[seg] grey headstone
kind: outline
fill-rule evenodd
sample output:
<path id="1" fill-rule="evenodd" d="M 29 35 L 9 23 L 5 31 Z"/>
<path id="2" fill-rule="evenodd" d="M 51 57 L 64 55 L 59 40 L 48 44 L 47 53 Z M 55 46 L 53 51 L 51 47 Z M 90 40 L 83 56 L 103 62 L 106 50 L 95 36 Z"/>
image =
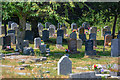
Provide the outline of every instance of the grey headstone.
<path id="1" fill-rule="evenodd" d="M 72 63 L 70 59 L 66 56 L 62 56 L 60 60 L 58 62 L 58 75 L 67 75 L 71 73 L 72 73 Z"/>
<path id="2" fill-rule="evenodd" d="M 17 23 L 12 23 L 11 26 L 11 30 L 15 30 L 16 26 L 17 28 Z"/>
<path id="3" fill-rule="evenodd" d="M 28 23 L 26 23 L 26 30 L 31 30 L 30 26 L 32 26 Z"/>
<path id="4" fill-rule="evenodd" d="M 42 40 L 45 41 L 49 40 L 49 31 L 48 30 L 44 30 L 43 32 L 42 30 Z"/>
<path id="5" fill-rule="evenodd" d="M 76 29 L 77 29 L 77 24 L 76 23 L 72 23 L 71 26 L 71 30 Z"/>
<path id="6" fill-rule="evenodd" d="M 40 45 L 40 49 L 41 53 L 46 53 L 46 45 Z"/>
<path id="7" fill-rule="evenodd" d="M 62 39 L 64 39 L 64 31 L 60 29 L 61 30 L 57 30 L 57 37 L 60 36 L 62 36 Z"/>
<path id="8" fill-rule="evenodd" d="M 62 36 L 58 36 L 57 39 L 56 43 L 62 45 Z"/>
<path id="9" fill-rule="evenodd" d="M 112 39 L 111 46 L 111 57 L 116 57 L 120 56 L 120 39 Z"/>
<path id="10" fill-rule="evenodd" d="M 38 23 L 38 30 L 43 31 L 44 25 L 43 27 L 42 23 Z"/>
<path id="11" fill-rule="evenodd" d="M 70 35 L 70 38 L 73 39 L 77 39 L 77 35 L 76 32 L 72 32 Z"/>
<path id="12" fill-rule="evenodd" d="M 39 47 L 41 44 L 41 38 L 39 37 L 37 38 L 35 38 L 34 41 L 34 48 L 39 48 Z"/>
<path id="13" fill-rule="evenodd" d="M 68 49 L 73 52 L 76 52 L 77 50 L 77 40 L 75 39 L 70 39 L 68 42 Z"/>
<path id="14" fill-rule="evenodd" d="M 89 39 L 92 40 L 96 40 L 96 33 L 92 33 L 89 35 Z"/>
<path id="15" fill-rule="evenodd" d="M 32 55 L 33 57 L 34 53 L 34 49 L 31 47 L 24 47 L 23 54 L 26 55 Z"/>
<path id="16" fill-rule="evenodd" d="M 16 38 L 14 33 L 8 33 L 10 34 L 6 34 L 9 35 L 11 38 L 11 43 L 14 44 L 16 43 Z"/>
<path id="17" fill-rule="evenodd" d="M 55 26 L 54 25 L 50 25 L 49 28 L 49 33 L 50 37 L 54 36 L 52 35 L 55 34 Z"/>
<path id="18" fill-rule="evenodd" d="M 77 49 L 81 49 L 82 47 L 82 40 L 81 39 L 77 39 Z"/>

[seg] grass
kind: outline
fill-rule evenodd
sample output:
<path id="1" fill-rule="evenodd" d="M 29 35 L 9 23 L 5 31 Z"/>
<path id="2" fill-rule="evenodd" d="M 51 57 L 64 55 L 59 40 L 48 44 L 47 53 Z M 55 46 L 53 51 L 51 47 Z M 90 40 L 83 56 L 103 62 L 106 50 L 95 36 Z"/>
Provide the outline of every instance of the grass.
<path id="1" fill-rule="evenodd" d="M 24 69 L 26 70 L 19 71 L 21 70 L 16 70 L 13 68 L 2 68 L 2 77 L 5 78 L 35 78 L 33 77 L 38 78 L 38 77 L 41 78 L 41 77 L 48 78 L 67 78 L 70 76 L 66 75 L 68 76 L 61 75 L 57 75 L 57 69 L 53 69 L 57 67 L 57 63 L 62 56 L 63 55 L 54 55 L 54 53 L 61 53 L 66 54 L 64 50 L 68 48 L 66 40 L 70 39 L 66 37 L 64 38 L 67 39 L 63 41 L 63 45 L 64 49 L 57 49 L 56 46 L 56 39 L 54 38 L 50 38 L 49 42 L 45 42 L 45 44 L 49 44 L 50 46 L 50 52 L 51 50 L 50 54 L 51 54 L 48 58 L 47 56 L 47 61 L 40 62 L 34 63 L 30 63 L 30 65 L 38 64 L 42 64 L 42 66 L 41 67 L 31 66 Z M 103 64 L 101 65 L 115 64 L 115 63 L 117 64 L 118 59 L 114 57 L 110 57 L 111 49 L 112 48 L 108 47 L 106 48 L 104 53 L 103 53 L 104 37 L 101 37 L 101 32 L 98 32 L 97 37 L 97 45 L 98 43 L 97 47 L 99 48 L 96 49 L 97 53 L 97 57 L 92 57 L 84 56 L 85 50 L 85 46 L 83 43 L 82 49 L 78 49 L 79 52 L 80 50 L 80 54 L 69 54 L 69 57 L 72 62 L 72 73 L 76 73 L 81 72 L 89 71 L 92 69 L 86 70 L 77 70 L 76 67 L 88 67 L 93 65 L 94 64 Z M 2 60 L 2 65 L 10 65 L 16 67 L 23 64 L 24 63 L 17 63 L 17 60 L 12 60 L 4 59 L 6 60 Z M 35 50 L 35 57 L 40 58 L 38 57 L 44 56 L 42 53 L 41 55 L 39 49 L 35 49 L 34 52 Z M 19 75 L 15 73 L 17 72 L 32 73 L 29 75 Z M 10 50 L 9 52 L 7 51 L 1 50 L 0 52 L 4 53 L 5 54 L 12 53 Z M 71 30 L 68 29 L 67 32 L 69 35 L 71 32 Z M 34 48 L 34 45 L 32 44 L 28 45 L 33 48 Z M 14 45 L 11 47 L 15 49 L 15 45 Z M 50 71 L 50 73 L 46 73 L 46 71 Z M 87 35 L 87 40 L 89 37 L 89 35 Z M 45 68 L 45 67 L 49 67 L 50 68 Z M 97 59 L 98 58 L 100 59 Z"/>

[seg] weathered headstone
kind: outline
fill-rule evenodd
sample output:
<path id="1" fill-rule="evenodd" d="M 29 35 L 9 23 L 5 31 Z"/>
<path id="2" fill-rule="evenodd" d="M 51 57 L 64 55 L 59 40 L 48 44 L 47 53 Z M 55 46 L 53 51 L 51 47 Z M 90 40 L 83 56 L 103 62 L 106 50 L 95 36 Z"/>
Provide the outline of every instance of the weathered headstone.
<path id="1" fill-rule="evenodd" d="M 72 63 L 70 59 L 66 56 L 62 56 L 60 60 L 58 62 L 58 75 L 67 75 L 71 73 L 72 73 Z"/>
<path id="2" fill-rule="evenodd" d="M 71 26 L 71 30 L 76 29 L 77 31 L 77 24 L 76 23 L 72 23 Z"/>
<path id="3" fill-rule="evenodd" d="M 72 52 L 77 52 L 77 40 L 75 39 L 70 39 L 68 42 L 68 49 Z"/>
<path id="4" fill-rule="evenodd" d="M 96 33 L 92 33 L 89 35 L 89 39 L 92 40 L 96 40 Z"/>
<path id="5" fill-rule="evenodd" d="M 86 41 L 87 39 L 86 38 L 86 34 L 79 34 L 79 38 L 83 40 L 81 41 Z"/>
<path id="6" fill-rule="evenodd" d="M 49 40 L 49 31 L 48 30 L 44 30 L 43 32 L 42 30 L 42 40 L 45 41 Z"/>
<path id="7" fill-rule="evenodd" d="M 42 23 L 38 23 L 38 30 L 39 30 L 43 31 L 44 25 L 43 27 Z"/>
<path id="8" fill-rule="evenodd" d="M 46 45 L 40 45 L 39 50 L 40 48 L 41 53 L 46 53 Z"/>
<path id="9" fill-rule="evenodd" d="M 105 46 L 109 46 L 110 41 L 111 43 L 112 37 L 112 36 L 108 34 L 108 35 L 105 36 L 104 45 Z"/>
<path id="10" fill-rule="evenodd" d="M 15 30 L 8 30 L 8 35 L 10 33 L 14 33 L 15 35 Z"/>
<path id="11" fill-rule="evenodd" d="M 9 21 L 8 24 L 8 28 L 11 28 L 11 23 L 12 25 L 13 21 Z"/>
<path id="12" fill-rule="evenodd" d="M 25 47 L 29 47 L 29 41 L 28 40 L 24 40 L 23 43 L 24 48 Z"/>
<path id="13" fill-rule="evenodd" d="M 24 47 L 23 54 L 26 55 L 32 55 L 33 57 L 34 53 L 34 49 L 31 47 Z"/>
<path id="14" fill-rule="evenodd" d="M 11 43 L 14 44 L 16 43 L 16 38 L 14 33 L 10 33 L 7 35 L 11 37 Z"/>
<path id="15" fill-rule="evenodd" d="M 77 39 L 77 35 L 76 32 L 72 32 L 70 35 L 70 38 L 73 39 Z"/>
<path id="16" fill-rule="evenodd" d="M 85 55 L 96 55 L 96 50 L 93 50 L 93 40 L 86 40 L 85 45 Z"/>
<path id="17" fill-rule="evenodd" d="M 60 29 L 58 30 L 57 31 L 57 37 L 60 36 L 62 36 L 62 39 L 64 39 L 64 31 Z"/>
<path id="18" fill-rule="evenodd" d="M 120 39 L 112 39 L 111 46 L 111 57 L 116 57 L 120 56 Z"/>
<path id="19" fill-rule="evenodd" d="M 35 38 L 34 41 L 34 48 L 39 48 L 39 47 L 41 44 L 41 38 L 37 37 L 39 38 Z"/>
<path id="20" fill-rule="evenodd" d="M 82 40 L 81 39 L 77 39 L 77 49 L 81 49 L 82 47 Z"/>
<path id="21" fill-rule="evenodd" d="M 49 28 L 49 33 L 50 37 L 54 36 L 52 35 L 55 34 L 55 26 L 54 25 L 50 25 Z"/>
<path id="22" fill-rule="evenodd" d="M 32 31 L 28 30 L 26 30 L 25 33 L 24 41 L 25 40 L 33 41 L 34 39 L 34 35 Z"/>
<path id="23" fill-rule="evenodd" d="M 26 30 L 31 30 L 30 25 L 29 23 L 26 23 Z"/>
<path id="24" fill-rule="evenodd" d="M 84 34 L 84 27 L 80 27 L 78 30 L 79 35 L 80 34 Z"/>
<path id="25" fill-rule="evenodd" d="M 62 45 L 62 36 L 58 36 L 57 39 L 56 43 L 60 45 Z"/>
<path id="26" fill-rule="evenodd" d="M 50 28 L 48 27 L 52 24 L 50 22 L 46 22 L 45 24 L 45 28 Z"/>
<path id="27" fill-rule="evenodd" d="M 90 34 L 93 33 L 97 34 L 97 27 L 90 27 L 89 32 Z"/>
<path id="28" fill-rule="evenodd" d="M 90 26 L 88 22 L 84 22 L 82 25 L 82 27 L 85 27 L 83 28 L 88 29 Z"/>
<path id="29" fill-rule="evenodd" d="M 12 23 L 11 26 L 11 30 L 15 30 L 16 26 L 17 28 L 17 23 Z"/>

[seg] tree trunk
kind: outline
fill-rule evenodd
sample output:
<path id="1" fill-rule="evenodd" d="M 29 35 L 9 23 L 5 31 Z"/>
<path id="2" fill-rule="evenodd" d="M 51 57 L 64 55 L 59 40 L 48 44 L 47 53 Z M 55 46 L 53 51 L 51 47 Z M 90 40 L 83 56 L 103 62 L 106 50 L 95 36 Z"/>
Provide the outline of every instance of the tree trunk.
<path id="1" fill-rule="evenodd" d="M 34 34 L 34 38 L 39 37 L 38 26 L 37 28 L 38 23 L 37 19 L 31 19 L 31 24 L 32 30 Z"/>
<path id="2" fill-rule="evenodd" d="M 117 15 L 115 15 L 115 17 L 113 27 L 112 37 L 114 40 L 115 32 L 116 25 L 117 19 Z"/>
<path id="3" fill-rule="evenodd" d="M 21 17 L 23 18 L 19 18 L 19 26 L 17 30 L 17 36 L 16 45 L 16 49 L 20 49 L 18 50 L 23 52 L 23 42 L 25 34 L 26 21 L 26 17 Z"/>

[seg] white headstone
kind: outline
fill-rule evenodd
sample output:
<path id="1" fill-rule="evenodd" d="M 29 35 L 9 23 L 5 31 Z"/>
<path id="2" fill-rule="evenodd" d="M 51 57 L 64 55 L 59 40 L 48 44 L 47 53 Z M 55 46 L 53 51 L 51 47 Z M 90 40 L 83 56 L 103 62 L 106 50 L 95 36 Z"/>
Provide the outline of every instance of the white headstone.
<path id="1" fill-rule="evenodd" d="M 16 27 L 17 29 L 17 23 L 12 23 L 11 26 L 11 30 L 15 30 Z"/>
<path id="2" fill-rule="evenodd" d="M 26 23 L 26 30 L 31 30 L 30 25 L 29 23 Z"/>
<path id="3" fill-rule="evenodd" d="M 39 38 L 35 38 L 34 41 L 34 48 L 39 48 L 39 47 L 41 44 L 41 38 L 37 37 Z"/>

